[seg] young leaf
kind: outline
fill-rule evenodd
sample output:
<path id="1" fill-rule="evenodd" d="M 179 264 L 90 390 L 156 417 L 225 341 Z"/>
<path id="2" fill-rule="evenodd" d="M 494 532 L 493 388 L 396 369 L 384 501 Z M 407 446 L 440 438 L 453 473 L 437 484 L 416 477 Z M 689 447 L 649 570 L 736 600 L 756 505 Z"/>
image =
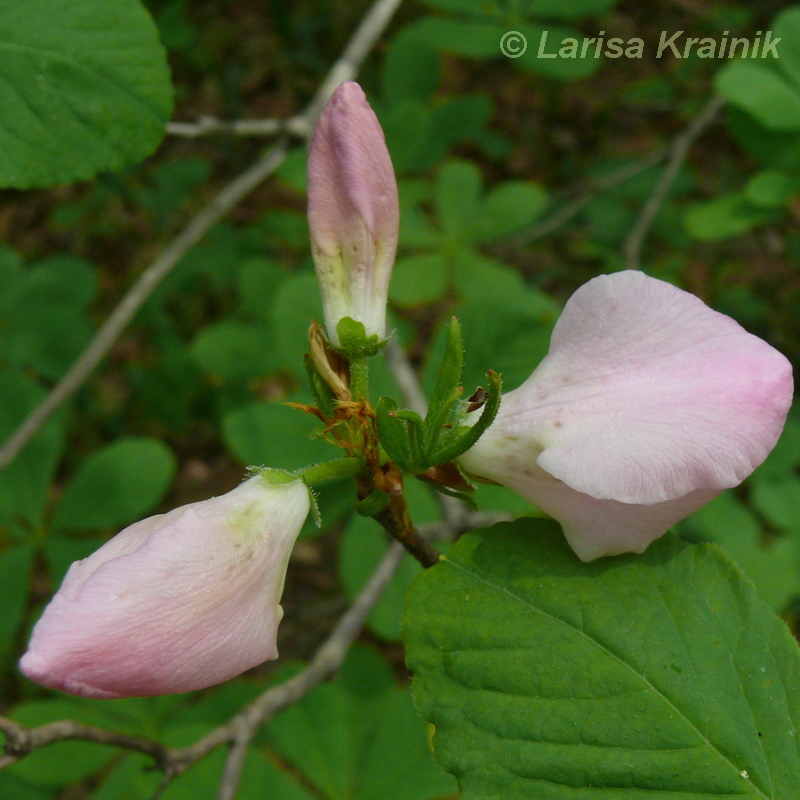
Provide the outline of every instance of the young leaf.
<path id="1" fill-rule="evenodd" d="M 430 457 L 438 441 L 443 426 L 448 420 L 449 414 L 461 393 L 459 386 L 463 365 L 463 350 L 460 323 L 453 317 L 448 328 L 444 351 L 439 369 L 435 386 L 430 399 L 425 421 L 426 457 Z"/>
<path id="2" fill-rule="evenodd" d="M 500 407 L 502 388 L 502 375 L 490 370 L 488 374 L 488 383 L 489 387 L 480 417 L 472 426 L 466 429 L 462 428 L 458 435 L 454 437 L 443 447 L 439 450 L 431 460 L 432 465 L 453 460 L 474 445 L 493 421 Z"/>
<path id="3" fill-rule="evenodd" d="M 443 767 L 459 777 L 462 796 L 471 800 L 563 800 L 567 797 L 649 800 L 735 797 L 780 800 L 795 796 L 800 782 L 800 758 L 795 734 L 800 723 L 800 652 L 786 625 L 770 611 L 732 562 L 714 545 L 691 545 L 669 535 L 654 543 L 645 555 L 607 558 L 584 564 L 568 548 L 555 522 L 526 519 L 466 534 L 445 559 L 419 576 L 408 594 L 404 623 L 407 660 L 415 674 L 414 689 L 419 710 L 435 727 L 433 750 Z"/>
<path id="4" fill-rule="evenodd" d="M 405 472 L 414 473 L 424 468 L 423 446 L 424 440 L 422 419 L 414 412 L 406 410 L 398 410 L 396 401 L 387 397 L 381 397 L 376 408 L 376 419 L 379 439 L 388 456 Z"/>

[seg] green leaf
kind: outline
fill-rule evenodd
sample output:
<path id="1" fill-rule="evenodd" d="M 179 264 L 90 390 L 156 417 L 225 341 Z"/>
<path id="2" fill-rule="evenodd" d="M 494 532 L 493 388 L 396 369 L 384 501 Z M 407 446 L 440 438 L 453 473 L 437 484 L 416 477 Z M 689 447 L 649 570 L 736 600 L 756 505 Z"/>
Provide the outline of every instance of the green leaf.
<path id="1" fill-rule="evenodd" d="M 768 456 L 764 463 L 759 467 L 754 476 L 760 479 L 782 479 L 788 473 L 800 466 L 800 419 L 794 414 L 790 414 L 786 421 L 783 431 L 775 447 Z"/>
<path id="2" fill-rule="evenodd" d="M 238 276 L 238 288 L 242 309 L 257 322 L 267 322 L 275 293 L 283 281 L 288 277 L 286 271 L 271 261 L 261 258 L 253 258 L 247 260 L 241 265 Z"/>
<path id="3" fill-rule="evenodd" d="M 448 420 L 451 410 L 461 394 L 460 385 L 464 357 L 460 324 L 454 316 L 447 329 L 444 350 L 435 385 L 430 397 L 428 410 L 425 418 L 426 436 L 426 455 L 431 456 L 440 434 L 442 427 Z"/>
<path id="4" fill-rule="evenodd" d="M 501 58 L 500 41 L 506 29 L 500 24 L 495 24 L 483 21 L 463 20 L 449 18 L 428 16 L 417 22 L 417 29 L 432 48 L 472 58 Z"/>
<path id="5" fill-rule="evenodd" d="M 265 466 L 290 469 L 299 468 L 331 458 L 337 451 L 318 438 L 312 438 L 312 434 L 318 432 L 321 426 L 317 419 L 308 414 L 280 403 L 251 403 L 226 414 L 223 420 L 224 439 L 231 452 L 246 466 Z"/>
<path id="6" fill-rule="evenodd" d="M 0 607 L 3 611 L 0 615 L 0 664 L 4 663 L 16 644 L 14 637 L 23 617 L 27 605 L 29 584 L 34 552 L 32 546 L 20 545 L 7 550 L 0 555 Z"/>
<path id="7" fill-rule="evenodd" d="M 398 409 L 397 403 L 390 397 L 381 397 L 376 407 L 376 421 L 379 440 L 386 452 L 402 471 L 413 474 L 429 466 L 425 461 L 424 450 L 424 431 L 422 418 L 413 411 Z"/>
<path id="8" fill-rule="evenodd" d="M 519 272 L 492 260 L 471 253 L 459 258 L 454 277 L 463 300 L 457 311 L 463 329 L 465 362 L 462 380 L 467 396 L 484 381 L 489 368 L 501 373 L 507 390 L 513 388 L 527 378 L 547 352 L 552 327 L 560 311 L 558 304 L 542 292 L 526 285 Z M 431 386 L 430 376 L 425 385 Z"/>
<path id="9" fill-rule="evenodd" d="M 749 61 L 734 61 L 724 66 L 716 75 L 715 86 L 718 93 L 733 105 L 745 110 L 768 129 L 775 131 L 800 131 L 800 90 L 790 84 L 778 73 L 766 66 Z"/>
<path id="10" fill-rule="evenodd" d="M 0 23 L 0 185 L 24 188 L 88 179 L 100 171 L 119 170 L 148 156 L 161 140 L 172 109 L 172 91 L 165 54 L 153 21 L 138 0 L 88 0 L 54 5 L 50 0 L 27 0 L 23 3 L 5 3 Z"/>
<path id="11" fill-rule="evenodd" d="M 771 523 L 780 529 L 800 534 L 800 479 L 790 474 L 779 480 L 770 480 L 759 478 L 753 478 L 750 483 L 752 487 L 752 500 L 754 505 L 764 516 Z M 792 575 L 796 574 L 797 570 L 793 568 Z M 797 577 L 796 583 L 800 583 L 800 576 Z"/>
<path id="12" fill-rule="evenodd" d="M 387 144 L 395 170 L 399 173 L 427 168 L 430 162 L 432 115 L 430 109 L 419 100 L 409 99 L 392 104 L 381 116 L 381 123 L 384 130 Z M 401 212 L 401 225 L 406 225 L 407 221 Z"/>
<path id="13" fill-rule="evenodd" d="M 453 238 L 469 238 L 470 230 L 480 214 L 480 198 L 482 179 L 480 171 L 474 163 L 465 161 L 450 161 L 443 165 L 437 177 L 434 200 L 438 217 L 445 232 Z"/>
<path id="14" fill-rule="evenodd" d="M 693 238 L 703 241 L 716 241 L 740 235 L 771 219 L 774 213 L 771 209 L 765 209 L 751 204 L 743 193 L 732 193 L 716 197 L 708 201 L 691 206 L 686 214 L 685 221 L 687 230 Z"/>
<path id="15" fill-rule="evenodd" d="M 251 746 L 246 753 L 241 778 L 236 791 L 236 800 L 302 800 L 315 800 L 315 796 L 297 783 L 294 777 L 267 760 L 264 755 Z M 226 754 L 224 749 L 218 749 L 213 753 L 192 766 L 189 770 L 172 781 L 160 797 L 164 800 L 209 800 L 214 797 L 223 775 Z M 176 726 L 170 733 L 180 737 L 180 741 L 187 746 L 210 732 L 210 728 L 198 726 Z M 140 799 L 137 795 L 130 800 L 152 800 L 154 789 Z M 119 800 L 120 795 L 108 794 L 99 800 Z"/>
<path id="16" fill-rule="evenodd" d="M 159 440 L 145 437 L 130 437 L 120 439 L 96 452 L 81 465 L 57 506 L 52 526 L 61 530 L 94 530 L 117 527 L 131 523 L 144 516 L 158 505 L 169 487 L 176 470 L 176 459 L 167 446 Z"/>
<path id="17" fill-rule="evenodd" d="M 70 566 L 74 562 L 86 558 L 101 547 L 108 539 L 102 536 L 85 537 L 81 536 L 69 536 L 56 531 L 47 536 L 42 545 L 42 552 L 49 568 L 52 587 L 59 586 Z"/>
<path id="18" fill-rule="evenodd" d="M 376 654 L 360 647 L 350 651 L 337 682 L 318 686 L 311 694 L 273 719 L 265 732 L 280 755 L 316 789 L 315 797 L 324 797 L 328 800 L 409 800 L 409 780 L 413 781 L 413 800 L 431 800 L 451 797 L 455 788 L 452 779 L 437 768 L 427 749 L 424 723 L 415 713 L 408 692 L 397 690 L 387 664 Z"/>
<path id="19" fill-rule="evenodd" d="M 441 252 L 411 256 L 398 259 L 394 266 L 390 290 L 390 298 L 393 303 L 404 306 L 411 306 L 434 302 L 442 297 L 446 288 L 447 266 Z"/>
<path id="20" fill-rule="evenodd" d="M 535 16 L 570 21 L 576 20 L 590 16 L 600 16 L 608 13 L 616 4 L 619 0 L 572 0 L 568 3 L 558 0 L 534 0 L 528 7 L 528 13 Z"/>
<path id="21" fill-rule="evenodd" d="M 280 365 L 276 359 L 268 332 L 260 328 L 230 319 L 226 319 L 200 330 L 191 345 L 191 353 L 200 366 L 213 375 L 224 380 L 235 381 L 266 375 L 276 370 Z"/>
<path id="22" fill-rule="evenodd" d="M 761 597 L 777 611 L 782 611 L 800 586 L 798 571 L 797 545 L 791 536 L 773 537 L 768 543 L 765 533 L 753 513 L 730 492 L 725 492 L 682 522 L 682 530 L 688 530 L 696 537 L 719 544 L 736 562 L 747 576 L 753 582 Z"/>
<path id="23" fill-rule="evenodd" d="M 487 7 L 485 0 L 425 0 L 426 4 L 435 8 L 479 16 L 485 16 Z"/>
<path id="24" fill-rule="evenodd" d="M 800 166 L 800 138 L 793 132 L 783 132 L 770 130 L 744 110 L 731 106 L 727 114 L 727 125 L 736 142 L 750 155 L 765 165 L 782 170 L 791 169 L 796 171 Z"/>
<path id="25" fill-rule="evenodd" d="M 273 299 L 270 317 L 274 335 L 276 352 L 282 362 L 300 373 L 303 356 L 308 351 L 308 329 L 312 320 L 322 321 L 323 316 L 319 288 L 316 277 L 313 273 L 300 273 L 289 278 L 280 285 Z"/>
<path id="26" fill-rule="evenodd" d="M 393 38 L 383 60 L 382 84 L 384 97 L 392 106 L 405 100 L 416 100 L 425 101 L 435 92 L 439 79 L 440 68 L 438 55 L 421 33 L 412 26 L 402 30 Z"/>
<path id="27" fill-rule="evenodd" d="M 572 553 L 555 523 L 527 519 L 468 534 L 460 539 L 446 559 L 420 575 L 410 590 L 404 619 L 407 660 L 415 675 L 414 692 L 419 710 L 435 726 L 434 753 L 443 766 L 458 776 L 463 800 L 563 800 L 568 797 L 643 800 L 688 800 L 734 797 L 777 800 L 793 797 L 800 782 L 800 762 L 795 733 L 800 723 L 800 660 L 796 643 L 787 628 L 756 595 L 750 584 L 716 546 L 686 544 L 670 534 L 652 545 L 645 555 L 607 558 L 583 565 Z"/>
<path id="28" fill-rule="evenodd" d="M 793 82 L 796 88 L 800 91 L 800 6 L 794 5 L 781 11 L 775 18 L 772 25 L 773 36 L 781 39 L 778 50 L 780 55 L 777 65 Z"/>
<path id="29" fill-rule="evenodd" d="M 793 196 L 800 193 L 800 182 L 784 173 L 774 170 L 763 170 L 752 177 L 747 183 L 744 192 L 748 201 L 759 208 L 781 208 Z"/>
<path id="30" fill-rule="evenodd" d="M 490 191 L 484 200 L 479 223 L 473 235 L 475 242 L 491 241 L 519 231 L 533 223 L 543 212 L 547 205 L 547 192 L 538 184 L 525 181 L 506 181 Z"/>
<path id="31" fill-rule="evenodd" d="M 32 367 L 47 377 L 59 378 L 81 352 L 91 337 L 93 330 L 85 315 L 85 308 L 96 294 L 97 282 L 95 272 L 90 264 L 77 257 L 61 256 L 47 259 L 17 270 L 14 278 L 9 274 L 0 299 L 0 359 L 19 367 Z"/>
<path id="32" fill-rule="evenodd" d="M 428 166 L 432 167 L 442 161 L 453 145 L 465 141 L 473 141 L 484 146 L 489 142 L 495 142 L 495 134 L 491 134 L 485 129 L 494 112 L 494 104 L 490 96 L 480 94 L 454 97 L 433 107 L 431 111 L 431 129 L 428 150 Z"/>
<path id="33" fill-rule="evenodd" d="M 378 564 L 386 549 L 387 543 L 380 527 L 374 520 L 363 517 L 354 517 L 343 535 L 339 560 L 339 571 L 342 582 L 349 597 L 354 600 Z M 401 621 L 404 597 L 409 586 L 421 569 L 420 564 L 407 554 L 389 587 L 371 612 L 369 618 L 369 628 L 379 636 L 390 641 L 399 641 L 401 637 Z"/>
<path id="34" fill-rule="evenodd" d="M 602 62 L 602 47 L 600 57 L 595 56 L 595 44 L 588 44 L 582 57 L 584 41 L 584 34 L 575 28 L 550 25 L 532 24 L 519 25 L 519 32 L 525 37 L 527 45 L 521 55 L 513 60 L 516 65 L 547 76 L 561 80 L 577 80 L 585 78 L 596 72 Z M 563 47 L 568 47 L 569 57 L 561 53 Z M 571 49 L 572 42 L 564 40 L 575 40 L 575 50 Z"/>
<path id="35" fill-rule="evenodd" d="M 63 447 L 63 418 L 59 416 L 47 423 L 32 439 L 10 464 L 0 471 L 0 529 L 4 527 L 16 532 L 38 526 L 42 523 L 50 483 Z M 0 372 L 0 440 L 5 441 L 44 395 L 43 390 L 16 373 Z"/>
<path id="36" fill-rule="evenodd" d="M 450 440 L 445 442 L 432 458 L 432 463 L 437 464 L 453 460 L 473 446 L 494 420 L 501 404 L 502 378 L 500 374 L 490 370 L 488 374 L 488 387 L 486 399 L 478 419 L 472 426 L 465 430 L 458 431 Z"/>

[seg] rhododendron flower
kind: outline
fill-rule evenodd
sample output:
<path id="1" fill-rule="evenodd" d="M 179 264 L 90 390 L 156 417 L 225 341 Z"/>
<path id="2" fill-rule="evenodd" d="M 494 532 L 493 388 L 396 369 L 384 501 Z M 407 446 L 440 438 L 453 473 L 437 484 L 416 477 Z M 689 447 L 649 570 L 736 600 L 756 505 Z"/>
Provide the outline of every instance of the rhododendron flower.
<path id="1" fill-rule="evenodd" d="M 711 309 L 695 296 L 634 270 L 594 278 L 572 295 L 555 327 L 548 355 L 523 385 L 503 396 L 499 413 L 487 432 L 460 460 L 467 471 L 508 486 L 558 520 L 577 555 L 584 561 L 624 552 L 641 552 L 672 525 L 726 489 L 737 485 L 765 459 L 780 435 L 792 398 L 791 367 L 787 359 L 762 340 L 744 331 L 734 320 Z"/>
<path id="2" fill-rule="evenodd" d="M 364 324 L 367 336 L 385 337 L 385 315 L 389 282 L 397 245 L 399 218 L 398 194 L 394 172 L 381 127 L 361 88 L 355 82 L 345 82 L 333 93 L 316 126 L 308 161 L 308 214 L 313 256 L 322 291 L 325 318 L 328 335 L 335 344 L 340 344 L 336 326 L 342 318 L 349 317 Z"/>
<path id="3" fill-rule="evenodd" d="M 186 692 L 220 683 L 277 656 L 276 633 L 283 612 L 279 604 L 290 552 L 309 510 L 309 491 L 300 480 L 273 486 L 257 475 L 224 496 L 193 503 L 133 524 L 115 536 L 88 558 L 74 563 L 34 629 L 30 645 L 20 664 L 25 675 L 43 685 L 85 697 L 114 698 Z"/>

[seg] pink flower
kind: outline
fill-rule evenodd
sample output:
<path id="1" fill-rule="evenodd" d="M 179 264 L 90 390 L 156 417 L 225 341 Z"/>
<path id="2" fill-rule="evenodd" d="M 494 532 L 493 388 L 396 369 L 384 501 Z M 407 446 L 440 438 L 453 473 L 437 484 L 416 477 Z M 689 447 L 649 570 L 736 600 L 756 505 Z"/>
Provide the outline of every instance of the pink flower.
<path id="1" fill-rule="evenodd" d="M 338 345 L 337 325 L 342 318 L 349 317 L 364 324 L 367 336 L 385 337 L 385 314 L 389 282 L 397 245 L 399 218 L 397 187 L 391 161 L 380 125 L 358 84 L 346 81 L 333 93 L 317 124 L 308 160 L 308 214 L 313 256 L 322 290 L 325 319 L 329 338 Z"/>
<path id="2" fill-rule="evenodd" d="M 674 523 L 708 502 L 722 490 L 737 485 L 765 459 L 780 435 L 792 398 L 792 369 L 787 359 L 763 341 L 743 330 L 733 319 L 712 310 L 695 296 L 634 270 L 594 278 L 572 295 L 555 327 L 548 356 L 521 386 L 504 396 L 497 418 L 478 443 L 459 459 L 466 470 L 510 487 L 559 521 L 572 548 L 583 561 L 624 552 L 642 552 Z"/>
<path id="3" fill-rule="evenodd" d="M 73 564 L 33 631 L 31 642 L 19 665 L 26 676 L 42 685 L 85 697 L 115 698 L 188 692 L 222 682 L 277 656 L 276 633 L 283 612 L 279 603 L 291 549 L 309 510 L 308 490 L 300 480 L 273 486 L 257 475 L 224 496 L 190 504 L 136 523 L 119 533 L 88 558 Z"/>

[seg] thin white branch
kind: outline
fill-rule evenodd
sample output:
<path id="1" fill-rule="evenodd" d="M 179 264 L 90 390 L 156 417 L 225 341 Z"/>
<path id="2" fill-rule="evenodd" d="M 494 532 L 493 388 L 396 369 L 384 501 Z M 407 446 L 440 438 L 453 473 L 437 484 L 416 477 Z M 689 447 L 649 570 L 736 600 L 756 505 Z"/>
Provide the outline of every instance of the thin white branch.
<path id="1" fill-rule="evenodd" d="M 669 150 L 670 154 L 667 163 L 659 180 L 643 208 L 623 248 L 626 264 L 629 269 L 639 269 L 645 237 L 655 221 L 657 215 L 686 158 L 693 144 L 706 129 L 716 118 L 726 101 L 719 97 L 713 97 L 692 120 L 683 132 L 675 138 Z"/>
<path id="2" fill-rule="evenodd" d="M 145 270 L 104 322 L 93 339 L 52 390 L 18 427 L 0 450 L 0 469 L 8 465 L 57 409 L 73 395 L 115 343 L 125 328 L 148 297 L 191 247 L 198 243 L 211 227 L 276 169 L 284 160 L 288 152 L 288 144 L 282 140 L 228 185 L 194 217 L 180 233 Z"/>
<path id="3" fill-rule="evenodd" d="M 418 378 L 402 347 L 395 337 L 391 337 L 384 348 L 384 353 L 391 372 L 400 389 L 407 407 L 424 417 L 427 411 L 428 403 Z"/>
<path id="4" fill-rule="evenodd" d="M 285 139 L 278 142 L 262 157 L 229 184 L 188 223 L 184 229 L 145 270 L 100 328 L 94 338 L 48 395 L 22 422 L 0 449 L 0 469 L 8 465 L 55 411 L 75 393 L 110 349 L 141 306 L 190 248 L 199 242 L 210 228 L 279 167 L 289 152 L 289 143 Z M 382 34 L 402 0 L 377 0 L 369 10 L 301 116 L 304 121 L 306 132 L 311 131 L 330 94 L 342 81 L 354 78 L 364 60 Z"/>
<path id="5" fill-rule="evenodd" d="M 316 652 L 305 669 L 289 680 L 267 690 L 223 724 L 192 745 L 182 749 L 170 748 L 158 742 L 68 720 L 59 720 L 31 729 L 13 720 L 0 716 L 0 731 L 6 735 L 5 755 L 0 758 L 0 768 L 13 764 L 31 752 L 58 741 L 74 739 L 112 745 L 150 755 L 165 774 L 165 779 L 158 791 L 163 790 L 171 778 L 179 774 L 220 746 L 231 743 L 232 749 L 225 772 L 220 797 L 231 798 L 235 789 L 234 775 L 238 777 L 244 750 L 260 727 L 277 713 L 303 697 L 340 668 L 350 646 L 362 630 L 368 616 L 393 578 L 405 551 L 397 542 L 392 542 L 365 586 Z M 430 540 L 444 539 L 473 528 L 490 525 L 511 518 L 504 514 L 491 512 L 464 515 L 456 525 L 446 522 L 427 524 L 419 529 Z"/>
<path id="6" fill-rule="evenodd" d="M 638 161 L 630 163 L 619 169 L 587 182 L 581 182 L 583 185 L 568 193 L 574 195 L 550 214 L 526 229 L 509 237 L 501 243 L 502 249 L 523 246 L 551 233 L 571 220 L 591 201 L 604 192 L 627 181 L 663 160 L 668 152 L 666 148 L 660 148 Z"/>
<path id="7" fill-rule="evenodd" d="M 405 552 L 402 546 L 393 541 L 374 573 L 353 604 L 341 618 L 306 668 L 302 672 L 278 686 L 268 690 L 234 717 L 226 726 L 213 732 L 184 752 L 193 762 L 226 741 L 233 741 L 223 774 L 217 800 L 233 800 L 240 777 L 247 748 L 261 726 L 281 710 L 298 701 L 319 684 L 337 672 L 343 662 L 350 647 L 361 631 L 371 610 L 391 581 Z M 179 752 L 176 757 L 181 758 L 183 753 Z"/>
<path id="8" fill-rule="evenodd" d="M 307 137 L 309 133 L 308 121 L 301 115 L 284 119 L 238 120 L 231 121 L 205 115 L 200 117 L 195 123 L 179 122 L 168 122 L 166 130 L 167 134 L 187 138 L 197 138 L 203 136 L 219 134 L 247 137 L 261 137 L 285 134 L 297 137 Z"/>

